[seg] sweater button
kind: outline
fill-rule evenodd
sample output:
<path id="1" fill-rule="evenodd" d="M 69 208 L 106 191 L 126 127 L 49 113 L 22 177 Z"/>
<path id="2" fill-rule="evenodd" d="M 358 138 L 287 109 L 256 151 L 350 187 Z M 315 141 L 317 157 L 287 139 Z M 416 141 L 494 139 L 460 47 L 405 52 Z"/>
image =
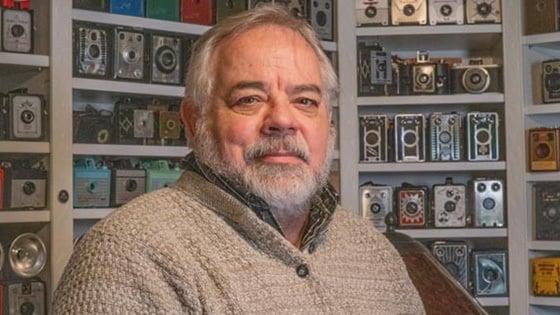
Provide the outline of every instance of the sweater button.
<path id="1" fill-rule="evenodd" d="M 297 275 L 302 278 L 304 278 L 308 276 L 309 274 L 309 270 L 306 264 L 300 264 L 296 269 Z"/>

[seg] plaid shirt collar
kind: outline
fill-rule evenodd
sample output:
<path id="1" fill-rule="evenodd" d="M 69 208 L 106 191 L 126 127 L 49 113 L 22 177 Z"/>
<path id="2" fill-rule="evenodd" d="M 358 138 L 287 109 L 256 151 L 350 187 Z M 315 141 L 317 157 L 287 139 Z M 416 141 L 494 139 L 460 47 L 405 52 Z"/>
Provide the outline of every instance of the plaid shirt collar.
<path id="1" fill-rule="evenodd" d="M 197 173 L 208 181 L 225 191 L 254 211 L 258 217 L 270 225 L 281 234 L 285 236 L 277 219 L 271 210 L 271 208 L 264 200 L 222 176 L 215 173 L 207 166 L 199 162 L 192 152 L 184 158 L 184 163 L 185 169 Z M 304 232 L 300 249 L 303 250 L 308 249 L 311 253 L 317 245 L 321 242 L 336 209 L 338 197 L 333 187 L 329 183 L 313 196 L 309 213 L 309 219 Z"/>

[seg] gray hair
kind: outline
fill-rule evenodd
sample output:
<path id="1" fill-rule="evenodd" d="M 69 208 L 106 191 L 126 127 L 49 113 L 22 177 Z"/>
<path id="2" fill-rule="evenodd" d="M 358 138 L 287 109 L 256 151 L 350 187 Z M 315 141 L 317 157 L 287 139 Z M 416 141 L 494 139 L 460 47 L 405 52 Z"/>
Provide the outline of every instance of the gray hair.
<path id="1" fill-rule="evenodd" d="M 185 97 L 189 104 L 194 106 L 197 113 L 202 120 L 209 106 L 209 99 L 213 89 L 214 75 L 211 65 L 212 57 L 218 45 L 225 40 L 239 35 L 244 32 L 262 25 L 278 25 L 292 30 L 302 36 L 308 43 L 314 51 L 318 58 L 320 67 L 321 79 L 325 88 L 325 95 L 326 103 L 330 111 L 332 107 L 338 100 L 338 81 L 337 76 L 328 58 L 322 49 L 321 44 L 314 31 L 305 20 L 291 16 L 285 8 L 277 5 L 264 5 L 255 9 L 243 12 L 225 19 L 214 26 L 200 37 L 193 46 L 185 77 Z"/>

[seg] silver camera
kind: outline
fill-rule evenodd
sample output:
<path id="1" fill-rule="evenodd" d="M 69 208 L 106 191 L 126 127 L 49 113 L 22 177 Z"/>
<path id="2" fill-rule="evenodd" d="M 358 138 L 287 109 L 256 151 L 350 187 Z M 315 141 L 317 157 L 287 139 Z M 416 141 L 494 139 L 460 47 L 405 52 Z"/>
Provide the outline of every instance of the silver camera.
<path id="1" fill-rule="evenodd" d="M 425 129 L 424 116 L 421 114 L 397 114 L 395 117 L 395 158 L 396 162 L 425 162 Z"/>
<path id="2" fill-rule="evenodd" d="M 467 243 L 463 242 L 458 242 L 437 241 L 432 244 L 432 253 L 434 256 L 464 288 L 469 289 L 469 255 L 470 249 Z"/>
<path id="3" fill-rule="evenodd" d="M 152 56 L 151 79 L 152 83 L 181 84 L 182 74 L 182 59 L 181 42 L 180 38 L 157 35 L 152 35 Z"/>
<path id="4" fill-rule="evenodd" d="M 7 295 L 6 293 L 7 301 L 6 309 L 8 315 L 19 314 L 42 315 L 46 314 L 46 290 L 44 282 L 33 280 L 29 281 L 17 282 L 10 282 L 6 284 Z M 4 297 L 0 297 L 1 300 Z"/>
<path id="5" fill-rule="evenodd" d="M 490 252 L 473 252 L 475 268 L 475 296 L 479 297 L 502 296 L 507 296 L 508 290 L 507 277 L 507 253 L 504 251 L 494 251 Z"/>
<path id="6" fill-rule="evenodd" d="M 390 9 L 389 0 L 356 0 L 356 20 L 357 26 L 361 26 L 380 25 L 385 26 L 389 25 L 389 11 Z"/>
<path id="7" fill-rule="evenodd" d="M 501 23 L 501 7 L 500 0 L 465 0 L 466 9 L 466 13 L 467 23 L 471 24 L 480 23 Z"/>
<path id="8" fill-rule="evenodd" d="M 311 24 L 317 35 L 321 40 L 326 40 L 330 41 L 334 40 L 334 36 L 333 1 L 331 0 L 310 0 L 310 14 Z"/>
<path id="9" fill-rule="evenodd" d="M 465 0 L 430 0 L 429 5 L 429 21 L 431 25 L 446 24 L 464 24 L 464 13 L 465 11 L 463 2 Z"/>
<path id="10" fill-rule="evenodd" d="M 154 112 L 150 110 L 136 109 L 133 111 L 134 123 L 134 138 L 145 139 L 154 138 L 154 125 L 155 123 Z"/>
<path id="11" fill-rule="evenodd" d="M 139 32 L 116 29 L 114 38 L 115 44 L 114 73 L 114 78 L 119 79 L 143 81 L 145 78 L 144 62 L 145 63 L 144 53 L 145 49 L 145 35 Z"/>
<path id="12" fill-rule="evenodd" d="M 504 227 L 505 223 L 504 216 L 504 185 L 502 181 L 498 179 L 485 179 L 484 178 L 472 180 L 470 191 L 473 196 L 471 199 L 474 204 L 471 209 L 474 209 L 474 223 L 475 227 Z"/>
<path id="13" fill-rule="evenodd" d="M 457 184 L 453 184 L 451 178 L 447 178 L 445 184 L 441 185 L 433 185 L 433 205 L 434 223 L 435 227 L 466 227 L 467 220 L 466 203 L 466 189 L 465 185 Z"/>
<path id="14" fill-rule="evenodd" d="M 387 115 L 365 115 L 359 117 L 360 125 L 360 162 L 388 162 L 388 133 L 389 121 Z"/>
<path id="15" fill-rule="evenodd" d="M 11 125 L 9 138 L 13 140 L 40 140 L 46 138 L 46 128 L 47 112 L 43 97 L 44 96 L 22 93 L 10 93 L 5 100 L 8 102 L 8 109 L 11 113 Z"/>
<path id="16" fill-rule="evenodd" d="M 392 71 L 392 57 L 390 52 L 385 51 L 383 47 L 381 47 L 381 50 L 371 50 L 371 84 L 376 85 L 387 85 L 392 83 L 393 76 Z"/>
<path id="17" fill-rule="evenodd" d="M 2 51 L 20 53 L 32 53 L 33 49 L 33 26 L 32 11 L 5 9 L 2 12 Z"/>
<path id="18" fill-rule="evenodd" d="M 115 165 L 112 170 L 111 201 L 112 206 L 118 207 L 145 193 L 146 182 L 146 174 L 144 169 L 136 169 L 129 165 L 125 165 Z"/>
<path id="19" fill-rule="evenodd" d="M 371 220 L 376 228 L 380 231 L 384 231 L 386 227 L 385 219 L 388 214 L 392 212 L 393 190 L 391 186 L 383 186 L 373 185 L 371 182 L 360 187 L 361 202 L 362 216 Z"/>
<path id="20" fill-rule="evenodd" d="M 459 64 L 454 64 L 450 69 L 453 93 L 458 94 L 464 93 L 477 94 L 501 91 L 501 72 L 502 67 L 494 62 L 491 58 L 472 58 Z"/>
<path id="21" fill-rule="evenodd" d="M 467 115 L 467 124 L 468 160 L 471 161 L 495 161 L 499 159 L 499 122 L 498 113 L 494 112 L 469 112 Z"/>
<path id="22" fill-rule="evenodd" d="M 75 28 L 75 40 L 76 45 L 75 59 L 75 73 L 80 76 L 106 77 L 109 75 L 108 38 L 108 34 L 107 30 L 93 26 L 77 25 Z"/>
<path id="23" fill-rule="evenodd" d="M 47 171 L 43 166 L 37 167 L 29 165 L 19 165 L 15 163 L 10 163 L 9 168 L 6 164 L 6 180 L 4 188 L 5 206 L 10 209 L 41 209 L 46 207 L 47 189 L 47 182 L 48 178 Z"/>
<path id="24" fill-rule="evenodd" d="M 391 0 L 391 11 L 392 23 L 393 25 L 410 24 L 418 24 L 423 25 L 427 24 L 428 13 L 427 6 L 427 0 Z"/>
<path id="25" fill-rule="evenodd" d="M 459 113 L 447 113 L 433 112 L 430 117 L 430 126 L 431 152 L 431 161 L 459 161 L 461 158 L 461 139 L 462 121 Z"/>
<path id="26" fill-rule="evenodd" d="M 412 65 L 413 87 L 413 93 L 418 94 L 434 94 L 436 91 L 437 74 L 436 69 L 436 63 L 429 63 L 429 53 L 426 51 L 417 51 L 417 59 L 416 63 Z"/>

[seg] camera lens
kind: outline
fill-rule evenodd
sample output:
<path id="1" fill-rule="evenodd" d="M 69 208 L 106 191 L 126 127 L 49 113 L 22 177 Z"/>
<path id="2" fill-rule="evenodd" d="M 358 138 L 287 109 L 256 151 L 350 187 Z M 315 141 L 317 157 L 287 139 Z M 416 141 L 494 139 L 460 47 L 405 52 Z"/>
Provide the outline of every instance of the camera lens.
<path id="1" fill-rule="evenodd" d="M 456 209 L 456 205 L 455 203 L 451 201 L 448 201 L 444 204 L 444 208 L 446 212 L 454 212 Z"/>
<path id="2" fill-rule="evenodd" d="M 371 6 L 368 6 L 365 11 L 365 15 L 369 18 L 374 18 L 377 14 L 377 9 L 375 7 Z"/>
<path id="3" fill-rule="evenodd" d="M 440 12 L 443 16 L 447 17 L 451 15 L 453 11 L 452 7 L 449 5 L 444 5 L 440 7 Z"/>
<path id="4" fill-rule="evenodd" d="M 125 38 L 125 34 L 124 33 L 120 33 L 119 35 L 119 39 L 122 40 L 126 39 Z"/>
<path id="5" fill-rule="evenodd" d="M 16 24 L 11 27 L 11 33 L 13 37 L 20 37 L 24 35 L 25 31 L 24 27 L 22 25 Z"/>
<path id="6" fill-rule="evenodd" d="M 170 130 L 171 130 L 175 129 L 177 125 L 176 125 L 175 121 L 170 119 L 166 123 L 166 128 Z"/>
<path id="7" fill-rule="evenodd" d="M 20 117 L 22 121 L 26 124 L 29 124 L 33 122 L 35 118 L 35 114 L 32 111 L 28 110 L 24 110 L 23 112 L 22 110 Z"/>
<path id="8" fill-rule="evenodd" d="M 162 64 L 167 67 L 173 67 L 175 63 L 175 56 L 172 52 L 168 51 L 162 55 Z"/>
<path id="9" fill-rule="evenodd" d="M 137 185 L 138 187 L 136 180 L 127 180 L 126 185 L 126 189 L 128 192 L 132 192 L 137 190 Z"/>
<path id="10" fill-rule="evenodd" d="M 131 60 L 135 60 L 136 58 L 136 52 L 134 50 L 130 50 L 128 53 L 128 59 Z"/>
<path id="11" fill-rule="evenodd" d="M 490 75 L 487 69 L 480 67 L 467 68 L 464 72 L 462 78 L 462 84 L 465 90 L 470 93 L 483 93 L 489 88 L 490 84 Z"/>
<path id="12" fill-rule="evenodd" d="M 445 131 L 441 133 L 440 132 L 439 139 L 441 143 L 446 144 L 450 142 L 451 140 L 451 134 L 449 132 Z"/>
<path id="13" fill-rule="evenodd" d="M 479 183 L 477 186 L 477 191 L 480 192 L 484 192 L 486 189 L 486 185 L 482 183 Z"/>
<path id="14" fill-rule="evenodd" d="M 487 132 L 489 131 L 483 130 L 482 129 L 477 132 L 476 137 L 477 141 L 481 144 L 483 144 L 487 143 L 490 139 L 490 134 Z"/>
<path id="15" fill-rule="evenodd" d="M 326 25 L 327 21 L 327 17 L 325 13 L 326 12 L 320 11 L 318 13 L 317 11 L 316 18 L 317 24 L 322 27 Z"/>
<path id="16" fill-rule="evenodd" d="M 410 146 L 414 145 L 417 141 L 417 137 L 415 132 L 406 132 L 403 136 L 403 140 L 404 144 Z"/>
<path id="17" fill-rule="evenodd" d="M 35 306 L 30 302 L 24 302 L 20 307 L 20 314 L 23 315 L 33 315 L 35 310 Z"/>
<path id="18" fill-rule="evenodd" d="M 481 3 L 477 5 L 477 9 L 476 9 L 478 13 L 479 14 L 484 17 L 488 16 L 491 12 L 492 11 L 492 7 L 491 4 L 487 3 Z"/>
<path id="19" fill-rule="evenodd" d="M 100 54 L 100 49 L 98 45 L 90 45 L 88 49 L 88 53 L 91 58 L 95 59 L 99 58 Z"/>
<path id="20" fill-rule="evenodd" d="M 97 189 L 97 182 L 90 182 L 87 186 L 87 191 L 91 193 L 95 193 Z"/>
<path id="21" fill-rule="evenodd" d="M 488 267 L 483 270 L 483 276 L 486 281 L 490 283 L 495 281 L 499 278 L 499 274 L 498 273 L 495 269 Z"/>
<path id="22" fill-rule="evenodd" d="M 406 205 L 405 209 L 408 214 L 414 215 L 419 211 L 419 207 L 417 203 L 413 202 L 408 202 Z"/>
<path id="23" fill-rule="evenodd" d="M 483 205 L 484 209 L 489 210 L 491 210 L 495 208 L 496 202 L 491 198 L 485 198 L 483 201 Z"/>
<path id="24" fill-rule="evenodd" d="M 27 181 L 29 182 L 25 182 L 23 186 L 23 190 L 24 194 L 29 195 L 33 194 L 36 190 L 36 187 L 34 183 Z"/>
<path id="25" fill-rule="evenodd" d="M 410 17 L 410 16 L 414 15 L 415 11 L 415 7 L 413 5 L 409 4 L 407 5 L 405 5 L 404 9 L 403 7 L 403 12 L 406 16 Z"/>
<path id="26" fill-rule="evenodd" d="M 97 143 L 102 144 L 107 143 L 109 139 L 110 134 L 108 130 L 106 129 L 102 129 L 98 131 L 97 136 Z"/>
<path id="27" fill-rule="evenodd" d="M 378 134 L 375 132 L 368 132 L 366 135 L 366 144 L 369 145 L 377 145 L 380 140 Z"/>
<path id="28" fill-rule="evenodd" d="M 424 73 L 423 73 L 418 76 L 418 82 L 422 84 L 427 84 L 430 80 L 430 76 L 428 74 Z"/>
<path id="29" fill-rule="evenodd" d="M 377 214 L 381 212 L 382 206 L 378 203 L 373 203 L 370 207 L 370 211 L 375 214 Z"/>
<path id="30" fill-rule="evenodd" d="M 492 191 L 496 192 L 500 190 L 501 186 L 501 185 L 497 183 L 493 183 L 491 187 Z"/>

